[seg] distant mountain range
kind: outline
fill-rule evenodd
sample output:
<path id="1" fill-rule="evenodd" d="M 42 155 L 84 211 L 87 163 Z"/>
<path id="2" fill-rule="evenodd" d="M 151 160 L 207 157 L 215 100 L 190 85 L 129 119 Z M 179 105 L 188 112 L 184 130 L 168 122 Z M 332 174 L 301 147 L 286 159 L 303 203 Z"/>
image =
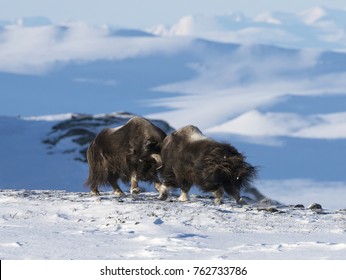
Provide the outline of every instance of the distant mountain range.
<path id="1" fill-rule="evenodd" d="M 169 26 L 159 25 L 149 30 L 155 34 L 169 36 L 191 36 L 220 41 L 224 42 L 253 43 L 273 44 L 279 46 L 294 48 L 310 48 L 345 49 L 346 45 L 346 10 L 340 10 L 323 7 L 315 7 L 297 14 L 284 12 L 264 12 L 252 18 L 250 18 L 241 13 L 232 13 L 224 15 L 211 17 L 202 15 L 196 16 L 187 16 L 180 19 L 176 24 Z"/>
<path id="2" fill-rule="evenodd" d="M 111 25 L 105 25 L 101 27 L 108 33 L 118 36 L 188 36 L 222 42 L 246 44 L 267 44 L 291 48 L 304 48 L 331 49 L 346 50 L 346 9 L 334 9 L 326 7 L 317 6 L 299 13 L 293 13 L 277 11 L 271 12 L 263 12 L 254 17 L 249 17 L 239 12 L 232 12 L 222 15 L 217 16 L 189 15 L 183 17 L 174 24 L 170 26 L 159 24 L 146 30 L 120 29 Z M 68 21 L 54 24 L 47 18 L 43 16 L 37 17 L 29 17 L 12 20 L 0 20 L 0 29 L 17 26 L 26 27 L 42 27 L 52 25 L 63 27 L 68 27 L 75 26 L 76 22 Z M 79 25 L 84 23 L 78 22 Z"/>

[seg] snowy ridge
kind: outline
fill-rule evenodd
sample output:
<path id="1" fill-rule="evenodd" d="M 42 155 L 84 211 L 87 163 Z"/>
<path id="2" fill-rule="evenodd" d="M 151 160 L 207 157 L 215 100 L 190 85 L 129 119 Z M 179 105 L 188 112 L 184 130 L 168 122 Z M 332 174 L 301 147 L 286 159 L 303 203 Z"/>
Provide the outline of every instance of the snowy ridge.
<path id="1" fill-rule="evenodd" d="M 226 203 L 220 206 L 215 206 L 209 197 L 193 196 L 190 203 L 180 203 L 175 196 L 166 202 L 158 201 L 155 193 L 144 193 L 135 198 L 129 196 L 119 199 L 108 193 L 104 193 L 101 197 L 93 197 L 86 193 L 77 193 L 61 191 L 42 191 L 0 190 L 0 204 L 3 212 L 0 218 L 0 228 L 7 233 L 1 236 L 0 247 L 0 259 L 7 259 L 136 259 L 316 259 L 344 259 L 346 250 L 345 236 L 346 210 L 335 211 L 306 209 L 302 206 L 279 207 L 266 204 L 246 206 L 238 206 L 226 198 Z"/>
<path id="2" fill-rule="evenodd" d="M 266 11 L 252 18 L 250 18 L 241 13 L 231 13 L 219 16 L 188 15 L 182 18 L 175 24 L 168 26 L 159 25 L 150 29 L 152 33 L 162 36 L 189 36 L 203 38 L 215 41 L 224 42 L 235 42 L 245 44 L 261 43 L 286 47 L 301 48 L 340 49 L 345 50 L 346 44 L 346 35 L 344 31 L 346 24 L 346 10 L 340 10 L 317 6 L 302 12 L 298 13 L 278 12 Z"/>
<path id="3" fill-rule="evenodd" d="M 76 115 L 72 113 L 66 113 L 64 114 L 48 115 L 36 116 L 22 117 L 23 120 L 32 121 L 50 121 L 48 122 L 55 121 L 62 121 L 70 119 L 74 116 Z"/>

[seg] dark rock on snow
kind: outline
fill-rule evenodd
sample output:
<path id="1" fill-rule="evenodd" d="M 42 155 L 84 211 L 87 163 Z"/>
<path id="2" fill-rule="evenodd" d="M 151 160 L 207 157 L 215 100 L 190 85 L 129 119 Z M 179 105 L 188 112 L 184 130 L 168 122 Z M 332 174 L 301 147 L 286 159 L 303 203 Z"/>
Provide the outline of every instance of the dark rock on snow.
<path id="1" fill-rule="evenodd" d="M 101 130 L 105 128 L 116 127 L 123 125 L 135 115 L 128 113 L 115 113 L 113 114 L 96 115 L 80 114 L 75 114 L 69 119 L 59 122 L 52 127 L 46 138 L 42 141 L 47 147 L 51 154 L 59 153 L 64 154 L 74 154 L 74 159 L 79 161 L 86 162 L 86 152 L 89 144 Z M 160 120 L 149 120 L 154 124 L 159 127 L 168 134 L 174 130 L 167 122 Z M 64 141 L 69 141 L 70 143 L 67 148 L 62 145 Z"/>

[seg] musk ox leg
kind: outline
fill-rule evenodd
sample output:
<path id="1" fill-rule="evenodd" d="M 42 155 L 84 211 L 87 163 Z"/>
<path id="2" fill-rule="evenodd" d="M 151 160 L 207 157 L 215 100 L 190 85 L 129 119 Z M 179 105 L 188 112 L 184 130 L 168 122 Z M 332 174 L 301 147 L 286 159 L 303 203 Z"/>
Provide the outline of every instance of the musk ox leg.
<path id="1" fill-rule="evenodd" d="M 99 189 L 98 191 L 98 186 L 96 185 L 92 185 L 90 188 L 90 193 L 93 195 L 99 196 L 100 194 Z"/>
<path id="2" fill-rule="evenodd" d="M 226 188 L 226 192 L 236 200 L 237 204 L 241 203 L 240 202 L 240 197 L 241 199 L 240 195 L 239 190 L 238 190 L 234 188 L 232 188 L 232 189 L 228 191 Z"/>
<path id="3" fill-rule="evenodd" d="M 214 203 L 217 205 L 221 205 L 223 203 L 222 198 L 224 193 L 224 189 L 220 187 L 221 188 L 217 188 L 219 189 L 213 192 L 213 193 L 215 197 Z"/>
<path id="4" fill-rule="evenodd" d="M 181 189 L 181 194 L 178 200 L 183 202 L 191 200 L 190 199 L 188 193 L 191 187 L 192 186 L 182 186 Z"/>
<path id="5" fill-rule="evenodd" d="M 119 196 L 124 196 L 124 194 L 120 187 L 119 188 L 118 182 L 117 184 L 118 178 L 114 175 L 109 175 L 109 182 L 111 185 L 112 186 L 114 195 Z"/>
<path id="6" fill-rule="evenodd" d="M 164 184 L 162 184 L 159 188 L 159 199 L 162 200 L 166 200 L 168 198 L 169 188 L 170 187 L 168 187 Z"/>
<path id="7" fill-rule="evenodd" d="M 131 177 L 131 186 L 130 190 L 131 194 L 139 194 L 141 191 L 139 187 L 138 186 L 138 181 L 137 176 L 134 172 Z"/>
<path id="8" fill-rule="evenodd" d="M 154 183 L 154 186 L 157 191 L 160 192 L 160 190 L 161 182 L 158 180 L 157 179 Z"/>
<path id="9" fill-rule="evenodd" d="M 157 176 L 155 176 L 154 182 L 154 186 L 157 191 L 160 192 L 161 182 Z"/>

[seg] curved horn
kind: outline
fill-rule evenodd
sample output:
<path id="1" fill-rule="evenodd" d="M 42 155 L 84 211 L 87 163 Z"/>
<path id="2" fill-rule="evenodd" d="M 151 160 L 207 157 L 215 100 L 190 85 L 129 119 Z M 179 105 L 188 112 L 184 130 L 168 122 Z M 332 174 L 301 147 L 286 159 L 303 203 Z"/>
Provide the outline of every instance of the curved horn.
<path id="1" fill-rule="evenodd" d="M 151 157 L 155 159 L 157 163 L 162 164 L 162 160 L 160 155 L 158 154 L 152 154 Z"/>

